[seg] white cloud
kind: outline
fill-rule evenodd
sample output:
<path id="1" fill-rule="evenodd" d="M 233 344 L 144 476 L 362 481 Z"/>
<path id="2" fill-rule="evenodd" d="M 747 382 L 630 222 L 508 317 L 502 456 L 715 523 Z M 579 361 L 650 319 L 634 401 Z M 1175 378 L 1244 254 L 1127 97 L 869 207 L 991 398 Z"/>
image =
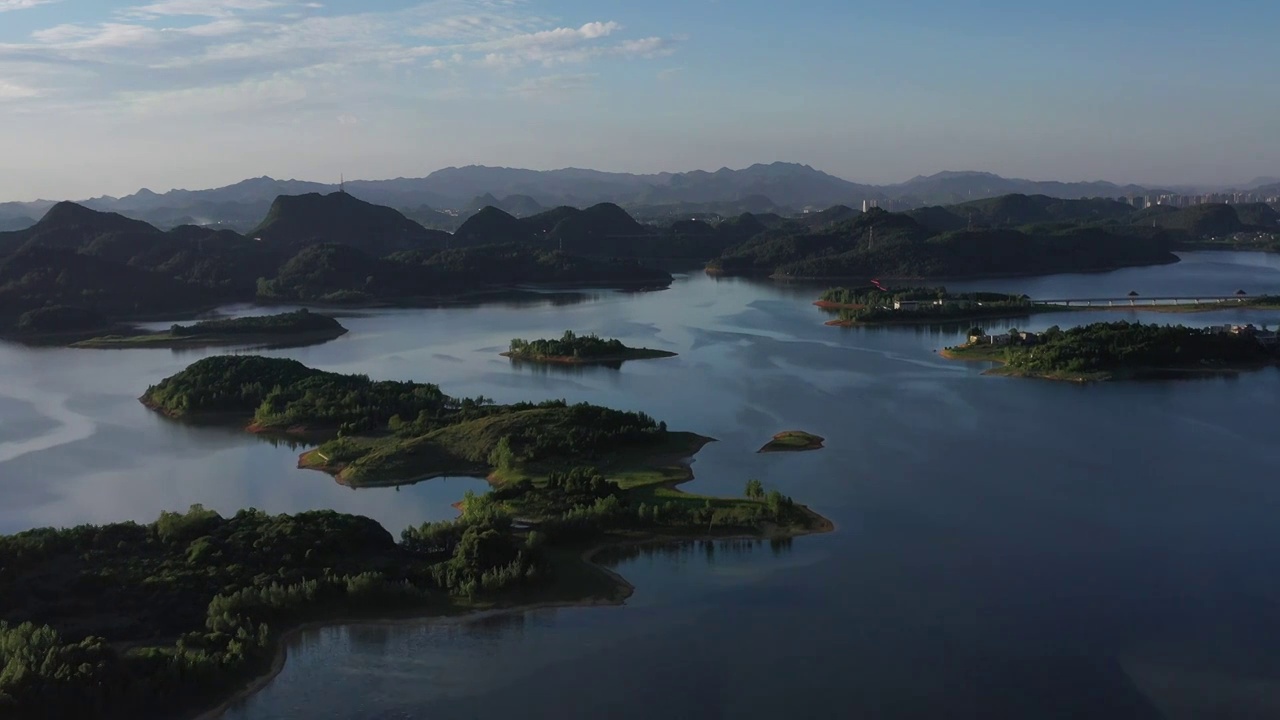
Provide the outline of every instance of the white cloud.
<path id="1" fill-rule="evenodd" d="M 304 84 L 294 77 L 277 76 L 260 80 L 250 80 L 226 85 L 166 91 L 124 93 L 121 97 L 134 112 L 145 115 L 159 115 L 196 114 L 201 115 L 250 113 L 291 104 L 307 98 L 308 92 Z"/>
<path id="2" fill-rule="evenodd" d="M 160 2 L 128 8 L 121 14 L 131 17 L 148 18 L 156 17 L 175 16 L 227 17 L 244 12 L 258 12 L 302 4 L 286 2 L 279 0 L 163 0 Z M 309 3 L 304 7 L 316 7 L 317 5 Z"/>
<path id="3" fill-rule="evenodd" d="M 0 13 L 11 11 L 22 10 L 32 8 L 41 5 L 57 2 L 61 0 L 0 0 Z"/>
<path id="4" fill-rule="evenodd" d="M 336 13 L 315 3 L 292 0 L 157 0 L 118 11 L 112 21 L 96 23 L 73 22 L 37 30 L 24 42 L 0 42 L 0 70 L 19 62 L 39 67 L 20 76 L 3 74 L 8 98 L 40 98 L 29 103 L 91 106 L 103 109 L 151 107 L 165 99 L 203 103 L 205 98 L 250 97 L 275 87 L 274 102 L 297 102 L 309 95 L 296 91 L 311 89 L 313 99 L 354 88 L 365 95 L 420 97 L 442 90 L 441 83 L 482 92 L 497 79 L 491 75 L 527 66 L 556 67 L 605 63 L 670 55 L 673 41 L 662 38 L 625 38 L 623 25 L 609 19 L 564 26 L 531 14 L 523 0 L 432 0 L 398 10 Z M 580 84 L 585 75 L 566 74 L 513 89 L 523 95 Z M 17 87 L 42 89 L 40 93 L 18 95 Z M 31 3 L 42 0 L 0 0 L 0 4 Z M 296 84 L 281 92 L 284 79 Z"/>
<path id="5" fill-rule="evenodd" d="M 592 74 L 578 74 L 574 75 L 555 75 L 531 78 L 511 88 L 512 92 L 530 99 L 544 99 L 561 96 L 586 89 L 593 84 L 598 75 Z"/>
<path id="6" fill-rule="evenodd" d="M 39 91 L 33 88 L 0 79 L 0 102 L 36 97 L 40 95 Z"/>
<path id="7" fill-rule="evenodd" d="M 71 50 L 86 49 L 134 48 L 140 45 L 154 42 L 159 38 L 160 32 L 154 28 L 133 24 L 105 23 L 94 27 L 72 24 L 60 25 L 33 33 L 33 38 L 50 48 Z"/>

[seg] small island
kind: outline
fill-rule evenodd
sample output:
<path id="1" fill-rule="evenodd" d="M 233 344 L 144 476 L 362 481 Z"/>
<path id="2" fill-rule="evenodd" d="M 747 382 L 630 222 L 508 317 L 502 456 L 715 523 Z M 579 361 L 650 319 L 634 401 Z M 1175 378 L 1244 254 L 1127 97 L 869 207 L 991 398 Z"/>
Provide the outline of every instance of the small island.
<path id="1" fill-rule="evenodd" d="M 511 341 L 509 350 L 501 354 L 516 361 L 567 364 L 619 364 L 628 360 L 652 359 L 674 357 L 677 353 L 643 348 L 629 348 L 619 340 L 601 338 L 595 334 L 579 335 L 567 330 L 559 340 L 542 339 L 531 341 L 516 338 Z"/>
<path id="2" fill-rule="evenodd" d="M 172 348 L 229 345 L 252 345 L 293 346 L 322 343 L 340 337 L 349 331 L 331 316 L 311 312 L 304 308 L 296 311 L 265 316 L 256 316 L 202 321 L 191 325 L 174 325 L 166 332 L 139 332 L 127 335 L 118 334 L 102 336 L 76 342 L 71 347 L 108 349 L 157 348 Z"/>
<path id="3" fill-rule="evenodd" d="M 944 349 L 941 354 L 950 359 L 993 362 L 1001 364 L 985 374 L 1075 381 L 1079 382 L 1178 377 L 1193 375 L 1231 373 L 1259 368 L 1277 362 L 1280 343 L 1277 333 L 1249 325 L 1232 325 L 1197 328 L 1121 322 L 1099 323 L 1062 330 L 1055 326 L 1039 334 L 1015 330 L 990 336 L 978 326 L 970 330 L 966 345 Z"/>
<path id="4" fill-rule="evenodd" d="M 977 320 L 1028 316 L 1035 313 L 1071 310 L 1067 307 L 1034 304 L 1027 296 L 984 292 L 950 293 L 943 287 L 886 288 L 878 283 L 870 286 L 850 288 L 844 287 L 829 289 L 814 304 L 823 309 L 838 314 L 837 318 L 827 322 L 827 325 L 849 327 L 868 325 L 917 324 L 939 322 L 965 322 Z"/>
<path id="5" fill-rule="evenodd" d="M 798 452 L 822 449 L 826 439 L 803 431 L 793 430 L 778 433 L 764 446 L 757 452 L 762 453 L 791 452 Z"/>

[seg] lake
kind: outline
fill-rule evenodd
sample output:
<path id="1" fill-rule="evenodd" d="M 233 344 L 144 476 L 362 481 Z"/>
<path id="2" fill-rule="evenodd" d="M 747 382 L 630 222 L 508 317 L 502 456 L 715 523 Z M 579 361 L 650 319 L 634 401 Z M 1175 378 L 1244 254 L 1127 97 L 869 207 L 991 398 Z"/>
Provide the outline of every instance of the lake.
<path id="1" fill-rule="evenodd" d="M 665 291 L 639 294 L 591 291 L 576 298 L 444 309 L 375 311 L 342 318 L 351 333 L 324 346 L 264 352 L 329 370 L 438 383 L 451 396 L 489 396 L 500 402 L 562 398 L 633 410 L 718 440 L 696 456 L 693 491 L 737 495 L 753 477 L 832 518 L 838 532 L 784 543 L 696 543 L 611 555 L 606 561 L 638 588 L 625 606 L 542 610 L 473 621 L 331 627 L 304 633 L 291 644 L 288 665 L 266 689 L 225 714 L 227 720 L 291 718 L 544 718 L 1015 717 L 1280 717 L 1280 574 L 1270 565 L 1280 553 L 1280 448 L 1272 429 L 1280 408 L 1280 371 L 1273 369 L 1227 378 L 1088 386 L 981 376 L 982 366 L 942 360 L 935 351 L 960 341 L 969 326 L 835 329 L 812 303 L 821 287 L 689 275 Z M 0 343 L 0 533 L 47 525 L 153 520 L 160 512 L 199 503 L 227 514 L 251 506 L 275 513 L 327 508 L 374 517 L 390 530 L 454 515 L 449 505 L 484 481 L 453 477 L 395 489 L 347 490 L 323 474 L 295 469 L 299 448 L 272 444 L 243 432 L 177 425 L 147 411 L 135 399 L 150 385 L 214 351 L 29 349 Z M 949 283 L 950 289 L 1024 292 L 1036 297 L 1280 293 L 1280 258 L 1266 254 L 1185 253 L 1182 264 L 1096 274 Z M 567 328 L 679 353 L 679 357 L 600 368 L 516 366 L 498 355 L 512 338 L 556 337 Z M 1175 316 L 1144 311 L 1050 314 L 988 324 L 1032 330 L 1119 318 L 1201 325 L 1241 322 L 1279 325 L 1280 312 L 1228 310 Z M 799 428 L 827 438 L 827 448 L 814 453 L 759 455 L 755 452 L 774 432 Z"/>

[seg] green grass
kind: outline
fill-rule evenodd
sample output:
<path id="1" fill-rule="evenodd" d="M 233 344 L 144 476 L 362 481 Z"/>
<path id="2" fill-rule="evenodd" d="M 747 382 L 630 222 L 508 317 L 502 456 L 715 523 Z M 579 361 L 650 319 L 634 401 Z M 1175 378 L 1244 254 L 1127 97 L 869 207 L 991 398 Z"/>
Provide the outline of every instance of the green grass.
<path id="1" fill-rule="evenodd" d="M 340 483 L 354 487 L 371 487 L 408 484 L 441 476 L 488 476 L 497 483 L 514 482 L 527 478 L 539 483 L 552 472 L 583 466 L 594 466 L 625 489 L 645 486 L 677 484 L 692 479 L 692 472 L 685 461 L 710 440 L 692 433 L 668 432 L 659 442 L 620 448 L 614 452 L 569 458 L 562 461 L 522 464 L 507 468 L 495 468 L 488 460 L 502 438 L 516 434 L 520 428 L 531 423 L 543 426 L 554 422 L 560 413 L 554 409 L 535 409 L 484 418 L 449 426 L 423 436 L 404 438 L 389 435 L 346 438 L 342 441 L 353 445 L 352 457 L 323 457 L 325 446 L 303 454 L 300 466 L 332 473 Z"/>
<path id="2" fill-rule="evenodd" d="M 825 438 L 802 431 L 785 431 L 774 436 L 772 440 L 758 451 L 762 453 L 777 452 L 792 452 L 822 449 Z"/>

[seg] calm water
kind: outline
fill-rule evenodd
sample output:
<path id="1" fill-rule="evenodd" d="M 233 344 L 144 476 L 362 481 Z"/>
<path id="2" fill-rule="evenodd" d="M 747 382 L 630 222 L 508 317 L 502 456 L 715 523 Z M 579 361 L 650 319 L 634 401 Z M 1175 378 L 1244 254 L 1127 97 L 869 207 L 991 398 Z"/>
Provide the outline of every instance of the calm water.
<path id="1" fill-rule="evenodd" d="M 1089 386 L 981 377 L 981 367 L 942 361 L 934 351 L 957 341 L 964 328 L 844 329 L 823 326 L 814 288 L 691 276 L 660 293 L 590 293 L 581 301 L 374 313 L 343 319 L 352 333 L 324 346 L 273 352 L 325 369 L 439 383 L 451 395 L 486 395 L 504 401 L 561 397 L 638 410 L 720 440 L 698 455 L 692 489 L 736 495 L 753 476 L 814 507 L 838 523 L 839 532 L 778 547 L 767 544 L 689 545 L 609 561 L 639 589 L 625 607 L 546 610 L 473 622 L 329 628 L 299 637 L 284 671 L 267 689 L 227 714 L 228 720 L 289 718 L 834 717 L 1280 717 L 1280 575 L 1273 566 L 1280 549 L 1280 449 L 1272 430 L 1280 405 L 1280 371 L 1269 370 L 1230 379 Z M 228 514 L 248 505 L 279 513 L 329 507 L 374 517 L 391 529 L 452 515 L 449 504 L 482 482 L 457 477 L 394 490 L 348 490 L 321 474 L 295 470 L 297 452 L 235 431 L 183 428 L 148 413 L 135 400 L 146 386 L 204 356 L 206 352 L 33 350 L 0 344 L 0 530 L 153 517 L 198 502 Z M 1178 265 L 1104 274 L 953 284 L 1050 296 L 1280 292 L 1280 258 L 1248 253 L 1191 253 Z M 626 364 L 622 369 L 549 370 L 514 366 L 496 355 L 511 338 L 556 336 L 568 327 L 680 353 L 679 358 Z M 1029 329 L 1122 317 L 1200 325 L 1242 320 L 1280 325 L 1280 313 L 1174 315 L 1143 313 L 1044 315 L 1002 324 Z M 773 433 L 792 427 L 826 436 L 828 450 L 800 455 L 757 455 L 754 451 Z"/>

